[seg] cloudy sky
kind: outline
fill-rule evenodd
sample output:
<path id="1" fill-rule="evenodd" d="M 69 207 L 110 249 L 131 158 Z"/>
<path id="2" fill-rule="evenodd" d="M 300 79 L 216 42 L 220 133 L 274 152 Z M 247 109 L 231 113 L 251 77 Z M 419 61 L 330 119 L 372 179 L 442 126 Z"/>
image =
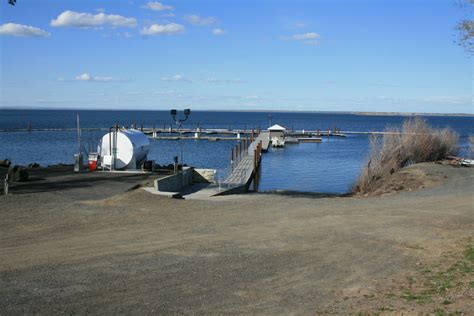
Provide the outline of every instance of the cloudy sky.
<path id="1" fill-rule="evenodd" d="M 163 109 L 189 107 L 194 109 L 257 110 L 368 111 L 439 112 L 472 113 L 472 64 L 469 54 L 454 43 L 456 37 L 455 24 L 470 14 L 453 0 L 326 0 L 224 1 L 174 0 L 166 1 L 18 0 L 15 6 L 8 5 L 7 0 L 0 0 L 0 49 L 1 55 L 0 108 L 88 108 Z"/>

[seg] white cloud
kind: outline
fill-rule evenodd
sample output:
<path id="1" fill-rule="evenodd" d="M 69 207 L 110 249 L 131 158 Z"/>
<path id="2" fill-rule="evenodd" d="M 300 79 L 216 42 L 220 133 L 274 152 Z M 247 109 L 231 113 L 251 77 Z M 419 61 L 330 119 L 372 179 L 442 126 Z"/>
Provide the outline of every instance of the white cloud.
<path id="1" fill-rule="evenodd" d="M 197 15 L 186 15 L 185 17 L 184 15 L 184 20 L 191 24 L 201 26 L 211 25 L 216 23 L 217 22 L 215 18 L 213 17 L 208 17 L 206 18 L 200 17 Z"/>
<path id="2" fill-rule="evenodd" d="M 458 95 L 454 96 L 428 96 L 422 99 L 422 101 L 429 103 L 436 104 L 455 104 L 453 105 L 460 104 L 472 104 L 472 96 L 466 95 L 465 96 L 461 95 Z"/>
<path id="3" fill-rule="evenodd" d="M 170 23 L 168 24 L 162 24 L 164 25 L 157 24 L 153 24 L 147 28 L 148 27 L 144 27 L 141 32 L 142 35 L 163 35 L 180 34 L 184 32 L 186 28 L 182 25 L 175 23 Z"/>
<path id="4" fill-rule="evenodd" d="M 303 22 L 296 22 L 295 25 L 296 28 L 304 28 L 308 26 L 307 23 Z"/>
<path id="5" fill-rule="evenodd" d="M 308 41 L 303 41 L 303 44 L 310 46 L 317 46 L 319 45 L 319 41 L 317 40 L 306 40 Z"/>
<path id="6" fill-rule="evenodd" d="M 280 38 L 283 40 L 290 40 L 295 41 L 311 46 L 315 46 L 319 45 L 319 41 L 320 35 L 316 33 L 312 32 L 307 32 L 309 33 L 295 34 L 291 36 L 285 36 Z"/>
<path id="7" fill-rule="evenodd" d="M 219 28 L 214 28 L 212 31 L 213 34 L 217 36 L 220 36 L 225 34 L 226 33 L 223 29 Z"/>
<path id="8" fill-rule="evenodd" d="M 110 76 L 92 76 L 88 73 L 84 73 L 75 77 L 75 80 L 79 81 L 96 82 L 111 82 L 124 81 L 122 80 L 117 80 Z"/>
<path id="9" fill-rule="evenodd" d="M 102 82 L 108 82 L 113 81 L 113 78 L 109 76 L 95 76 L 93 79 L 93 81 Z"/>
<path id="10" fill-rule="evenodd" d="M 135 18 L 129 18 L 118 15 L 110 14 L 106 14 L 102 12 L 97 14 L 85 13 L 81 13 L 67 10 L 63 12 L 55 19 L 51 20 L 50 25 L 56 27 L 77 27 L 81 28 L 96 27 L 110 26 L 115 27 L 134 27 L 138 24 Z"/>
<path id="11" fill-rule="evenodd" d="M 175 14 L 171 12 L 167 13 L 165 13 L 160 15 L 161 18 L 170 18 L 175 17 Z"/>
<path id="12" fill-rule="evenodd" d="M 299 34 L 292 35 L 292 39 L 300 41 L 300 40 L 304 41 L 305 40 L 315 40 L 319 38 L 320 36 L 319 34 L 312 32 L 309 33 Z"/>
<path id="13" fill-rule="evenodd" d="M 50 33 L 38 28 L 26 25 L 11 23 L 5 23 L 7 24 L 0 25 L 0 35 L 14 36 L 19 37 L 46 37 L 50 36 Z"/>
<path id="14" fill-rule="evenodd" d="M 83 74 L 76 76 L 75 79 L 79 81 L 89 81 L 93 78 L 87 73 L 83 73 Z"/>
<path id="15" fill-rule="evenodd" d="M 240 84 L 245 83 L 247 82 L 240 79 L 220 79 L 212 78 L 208 78 L 203 80 L 208 83 L 219 84 Z"/>
<path id="16" fill-rule="evenodd" d="M 171 6 L 162 4 L 163 3 L 157 2 L 148 2 L 145 6 L 141 7 L 147 9 L 157 11 L 171 10 L 175 9 Z"/>
<path id="17" fill-rule="evenodd" d="M 176 75 L 169 77 L 162 77 L 161 80 L 164 81 L 184 82 L 190 83 L 193 81 L 179 74 L 176 74 Z"/>

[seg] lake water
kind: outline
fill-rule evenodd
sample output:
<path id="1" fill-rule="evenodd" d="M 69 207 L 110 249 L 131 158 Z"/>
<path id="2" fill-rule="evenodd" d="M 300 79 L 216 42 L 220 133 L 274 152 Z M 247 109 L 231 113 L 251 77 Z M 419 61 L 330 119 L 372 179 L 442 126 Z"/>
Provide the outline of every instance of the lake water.
<path id="1" fill-rule="evenodd" d="M 332 193 L 346 193 L 355 180 L 365 160 L 369 146 L 368 135 L 348 135 L 348 138 L 323 138 L 323 143 L 308 143 L 289 145 L 282 149 L 271 149 L 263 156 L 260 191 L 284 190 Z M 344 131 L 382 131 L 388 126 L 398 126 L 407 118 L 402 116 L 367 116 L 348 114 L 316 113 L 222 112 L 195 111 L 185 123 L 185 127 L 248 129 L 260 127 L 265 129 L 271 124 L 279 124 L 291 129 L 326 130 L 335 126 Z M 25 128 L 30 124 L 34 128 L 75 128 L 77 112 L 80 116 L 82 128 L 95 127 L 107 128 L 116 124 L 123 126 L 140 125 L 146 127 L 170 125 L 172 121 L 168 111 L 83 111 L 61 110 L 0 110 L 0 129 Z M 0 159 L 8 158 L 15 164 L 25 165 L 35 162 L 45 165 L 61 163 L 73 163 L 73 156 L 77 151 L 77 132 L 69 131 L 58 132 L 0 132 Z M 184 162 L 192 166 L 217 169 L 219 178 L 223 179 L 229 171 L 230 150 L 237 143 L 233 141 L 210 142 L 199 140 L 183 140 Z M 429 116 L 425 117 L 430 125 L 437 127 L 451 127 L 459 133 L 463 153 L 467 150 L 469 135 L 474 135 L 474 117 L 444 116 Z M 179 141 L 165 140 L 151 140 L 151 149 L 149 158 L 160 164 L 172 164 L 173 157 L 179 154 Z M 93 131 L 83 131 L 82 136 L 83 146 L 93 148 L 105 132 Z"/>

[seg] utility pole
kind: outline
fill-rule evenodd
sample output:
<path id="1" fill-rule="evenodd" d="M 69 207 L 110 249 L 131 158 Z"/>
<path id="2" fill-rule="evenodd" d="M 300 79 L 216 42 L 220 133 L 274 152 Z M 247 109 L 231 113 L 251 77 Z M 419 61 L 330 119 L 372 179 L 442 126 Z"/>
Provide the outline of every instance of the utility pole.
<path id="1" fill-rule="evenodd" d="M 188 119 L 190 114 L 191 114 L 191 110 L 186 108 L 183 112 L 185 116 L 185 117 L 181 119 L 177 118 L 177 114 L 178 114 L 176 109 L 169 110 L 172 117 L 175 122 L 179 127 L 180 151 L 180 155 L 182 168 L 181 172 L 182 176 L 182 183 L 183 187 L 185 185 L 184 180 L 184 160 L 183 153 L 182 126 L 184 122 Z"/>

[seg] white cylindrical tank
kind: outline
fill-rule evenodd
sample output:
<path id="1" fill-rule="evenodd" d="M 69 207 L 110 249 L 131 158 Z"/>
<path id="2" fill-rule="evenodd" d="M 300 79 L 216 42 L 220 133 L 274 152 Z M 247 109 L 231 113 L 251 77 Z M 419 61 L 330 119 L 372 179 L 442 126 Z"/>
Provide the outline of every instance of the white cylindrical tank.
<path id="1" fill-rule="evenodd" d="M 114 169 L 134 169 L 140 166 L 138 165 L 145 161 L 150 148 L 150 143 L 147 136 L 140 131 L 132 129 L 130 130 L 120 130 L 109 133 L 103 136 L 98 146 L 98 153 L 99 153 L 102 166 L 110 167 L 114 163 Z M 113 159 L 112 153 L 114 150 L 115 147 L 115 159 Z"/>

